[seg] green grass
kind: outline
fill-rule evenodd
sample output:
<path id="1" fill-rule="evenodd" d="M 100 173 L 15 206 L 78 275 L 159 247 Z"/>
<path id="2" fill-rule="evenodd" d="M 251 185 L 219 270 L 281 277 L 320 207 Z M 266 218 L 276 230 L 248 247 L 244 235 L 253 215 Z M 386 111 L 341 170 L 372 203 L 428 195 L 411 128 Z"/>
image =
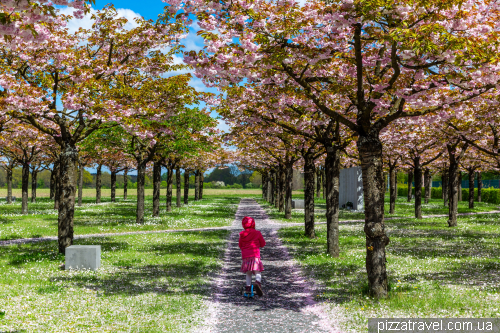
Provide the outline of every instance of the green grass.
<path id="1" fill-rule="evenodd" d="M 136 204 L 135 197 L 130 197 L 125 201 L 121 198 L 117 198 L 117 203 L 111 203 L 109 198 L 103 198 L 103 203 L 95 205 L 95 199 L 90 197 L 84 198 L 83 207 L 76 207 L 74 225 L 75 235 L 110 233 L 137 231 L 183 229 L 227 226 L 232 223 L 237 206 L 241 199 L 235 194 L 220 196 L 206 196 L 200 201 L 194 201 L 190 197 L 190 203 L 180 208 L 175 207 L 175 200 L 172 212 L 166 213 L 164 200 L 162 196 L 160 217 L 152 218 L 152 197 L 146 197 L 145 212 L 145 223 L 141 225 L 136 224 L 135 219 Z M 35 203 L 29 203 L 29 215 L 21 215 L 21 206 L 20 201 L 10 205 L 4 204 L 0 205 L 0 240 L 48 236 L 57 236 L 57 211 L 53 209 L 53 202 L 47 198 L 41 198 Z"/>
<path id="2" fill-rule="evenodd" d="M 395 214 L 389 214 L 389 195 L 385 196 L 385 217 L 391 218 L 414 217 L 414 200 L 408 203 L 405 197 L 398 197 L 396 203 Z M 279 219 L 285 223 L 304 223 L 304 209 L 292 210 L 292 218 L 287 220 L 283 219 L 284 212 L 280 212 L 273 206 L 259 197 L 257 200 L 266 210 L 271 219 Z M 422 215 L 433 215 L 448 214 L 448 207 L 443 206 L 443 200 L 435 199 L 431 199 L 428 204 L 422 204 Z M 475 202 L 473 210 L 468 208 L 468 202 L 462 201 L 458 203 L 458 213 L 483 212 L 497 210 L 498 206 L 493 204 L 481 202 L 482 203 Z M 321 198 L 319 199 L 315 197 L 315 222 L 326 222 L 326 201 Z M 360 220 L 364 219 L 364 213 L 360 212 L 355 212 L 341 209 L 339 215 L 339 220 Z M 293 195 L 293 199 L 303 199 L 303 195 Z"/>
<path id="3" fill-rule="evenodd" d="M 500 317 L 500 261 L 498 256 L 500 244 L 500 214 L 459 217 L 457 228 L 447 228 L 446 218 L 433 218 L 418 220 L 411 218 L 386 222 L 387 231 L 391 241 L 387 248 L 387 264 L 390 290 L 388 299 L 375 300 L 367 295 L 368 286 L 365 265 L 365 238 L 362 222 L 340 226 L 340 241 L 341 253 L 339 258 L 332 258 L 326 255 L 326 229 L 324 225 L 317 227 L 317 238 L 312 240 L 304 237 L 302 227 L 283 228 L 278 233 L 307 275 L 319 282 L 321 291 L 317 297 L 318 301 L 323 302 L 340 314 L 341 324 L 348 332 L 367 332 L 367 318 L 410 317 L 428 318 L 445 317 Z"/>
<path id="4" fill-rule="evenodd" d="M 156 234 L 95 238 L 76 240 L 75 245 L 100 244 L 102 248 L 101 267 L 98 271 L 61 271 L 58 266 L 64 261 L 63 256 L 57 253 L 56 241 L 3 247 L 0 253 L 0 331 L 18 332 L 186 332 L 191 326 L 199 325 L 205 316 L 204 299 L 210 295 L 210 277 L 221 268 L 220 256 L 225 248 L 228 230 L 198 232 L 184 232 L 169 234 Z"/>

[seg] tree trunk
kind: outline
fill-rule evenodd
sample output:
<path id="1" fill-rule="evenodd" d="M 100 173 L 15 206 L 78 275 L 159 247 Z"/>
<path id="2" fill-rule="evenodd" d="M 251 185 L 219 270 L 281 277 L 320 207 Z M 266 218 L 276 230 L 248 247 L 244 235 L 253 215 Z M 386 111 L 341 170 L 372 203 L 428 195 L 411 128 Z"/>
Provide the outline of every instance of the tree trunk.
<path id="1" fill-rule="evenodd" d="M 307 154 L 303 156 L 304 158 L 304 174 L 305 180 L 304 199 L 305 217 L 304 215 L 305 223 L 305 235 L 310 238 L 316 238 L 315 231 L 314 200 L 315 186 L 314 182 L 315 174 L 315 166 L 313 157 L 311 154 Z"/>
<path id="2" fill-rule="evenodd" d="M 200 177 L 200 171 L 197 169 L 195 172 L 195 201 L 199 201 L 199 195 Z"/>
<path id="3" fill-rule="evenodd" d="M 481 172 L 477 172 L 477 178 L 478 182 L 477 189 L 478 193 L 477 202 L 481 202 L 481 198 L 482 184 L 482 176 Z"/>
<path id="4" fill-rule="evenodd" d="M 280 167 L 277 168 L 274 179 L 274 192 L 273 190 L 274 196 L 274 205 L 276 209 L 278 209 L 280 204 L 279 201 L 279 190 L 280 186 L 279 181 L 279 169 Z"/>
<path id="5" fill-rule="evenodd" d="M 445 170 L 442 174 L 442 192 L 444 205 L 445 207 L 449 206 L 449 175 L 448 170 Z"/>
<path id="6" fill-rule="evenodd" d="M 413 172 L 410 170 L 408 173 L 408 187 L 407 202 L 411 202 L 412 194 L 412 188 L 413 176 Z"/>
<path id="7" fill-rule="evenodd" d="M 390 181 L 390 214 L 395 214 L 395 205 L 397 197 L 397 189 L 396 184 L 397 180 L 396 167 L 390 165 L 389 169 Z"/>
<path id="8" fill-rule="evenodd" d="M 280 170 L 279 179 L 280 177 L 279 184 L 280 182 L 279 193 L 279 210 L 280 212 L 284 212 L 285 200 L 285 186 L 286 180 L 285 171 L 285 167 L 283 166 Z M 314 186 L 313 188 L 313 196 L 314 194 Z M 314 185 L 314 178 L 313 180 L 313 187 Z"/>
<path id="9" fill-rule="evenodd" d="M 123 177 L 124 183 L 124 200 L 127 200 L 128 193 L 128 168 L 125 168 Z"/>
<path id="10" fill-rule="evenodd" d="M 190 171 L 186 170 L 184 172 L 184 204 L 188 205 L 189 187 L 189 172 Z"/>
<path id="11" fill-rule="evenodd" d="M 425 168 L 424 175 L 424 182 L 425 192 L 424 201 L 425 199 L 425 204 L 428 204 L 431 197 L 432 177 L 431 177 L 429 168 Z"/>
<path id="12" fill-rule="evenodd" d="M 469 209 L 473 209 L 474 207 L 474 174 L 475 176 L 474 168 L 473 170 L 472 168 L 468 170 L 469 184 Z"/>
<path id="13" fill-rule="evenodd" d="M 386 253 L 385 249 L 389 242 L 389 239 L 386 234 L 384 220 L 384 201 L 382 145 L 377 135 L 376 137 L 360 136 L 357 142 L 358 149 L 361 162 L 365 210 L 365 224 L 364 229 L 366 236 L 366 267 L 368 278 L 370 295 L 377 297 L 386 297 L 388 290 L 388 283 L 386 267 Z"/>
<path id="14" fill-rule="evenodd" d="M 54 200 L 55 198 L 55 186 L 56 182 L 55 171 L 55 165 L 59 162 L 54 162 L 54 165 L 51 171 L 50 181 L 49 188 L 49 196 L 50 200 Z"/>
<path id="15" fill-rule="evenodd" d="M 331 148 L 327 146 L 327 154 L 325 162 L 325 166 L 323 175 L 326 177 L 326 207 L 327 229 L 327 254 L 333 257 L 339 257 L 340 250 L 339 239 L 339 186 L 340 164 L 340 151 L 335 147 Z"/>
<path id="16" fill-rule="evenodd" d="M 176 207 L 180 208 L 181 206 L 181 185 L 182 187 L 181 180 L 181 176 L 180 169 L 178 166 L 176 169 Z"/>
<path id="17" fill-rule="evenodd" d="M 22 214 L 24 215 L 28 214 L 28 198 L 29 178 L 29 164 L 23 164 L 22 169 Z"/>
<path id="18" fill-rule="evenodd" d="M 137 159 L 137 198 L 136 221 L 137 224 L 144 224 L 145 199 L 145 193 L 144 193 L 146 166 L 146 161 L 144 160 Z"/>
<path id="19" fill-rule="evenodd" d="M 159 216 L 160 208 L 160 196 L 161 174 L 161 166 L 159 162 L 154 162 L 153 165 L 153 206 L 152 215 L 153 217 L 157 217 Z"/>
<path id="20" fill-rule="evenodd" d="M 32 176 L 31 193 L 31 201 L 32 203 L 36 203 L 37 185 L 37 180 L 38 172 L 37 170 L 33 170 L 32 172 Z"/>
<path id="21" fill-rule="evenodd" d="M 414 157 L 414 163 L 415 169 L 414 167 L 415 185 L 415 218 L 420 219 L 422 219 L 422 206 L 421 208 L 422 200 L 422 169 L 420 163 L 420 157 L 416 157 L 415 159 Z"/>
<path id="22" fill-rule="evenodd" d="M 79 169 L 78 171 L 79 175 L 78 194 L 78 206 L 80 207 L 82 206 L 83 194 L 83 171 L 84 169 L 82 164 L 79 164 Z"/>
<path id="23" fill-rule="evenodd" d="M 96 202 L 97 204 L 101 203 L 101 185 L 102 165 L 100 164 L 98 164 L 96 176 Z"/>
<path id="24" fill-rule="evenodd" d="M 319 168 L 317 168 L 316 173 L 316 196 L 319 200 L 321 193 L 321 183 L 322 185 L 321 176 L 321 169 Z"/>
<path id="25" fill-rule="evenodd" d="M 111 171 L 111 202 L 116 202 L 116 182 L 117 176 L 115 171 Z"/>
<path id="26" fill-rule="evenodd" d="M 268 177 L 267 194 L 267 201 L 271 204 L 273 204 L 273 181 L 274 173 L 272 172 L 270 172 Z"/>
<path id="27" fill-rule="evenodd" d="M 262 199 L 265 200 L 267 199 L 267 175 L 268 174 L 264 173 L 262 175 Z"/>
<path id="28" fill-rule="evenodd" d="M 457 174 L 458 180 L 458 200 L 459 202 L 462 201 L 462 172 L 460 171 L 458 171 L 458 176 Z"/>
<path id="29" fill-rule="evenodd" d="M 325 199 L 326 199 L 326 183 L 327 185 L 326 176 L 326 171 L 324 167 L 322 170 L 322 188 L 323 194 L 322 198 Z"/>
<path id="30" fill-rule="evenodd" d="M 172 198 L 173 190 L 172 192 L 173 176 L 173 171 L 172 167 L 169 167 L 167 171 L 167 184 L 166 203 L 166 210 L 167 212 L 171 212 L 172 210 Z"/>
<path id="31" fill-rule="evenodd" d="M 457 226 L 458 197 L 459 199 L 458 192 L 459 187 L 458 182 L 458 167 L 459 167 L 457 162 L 451 162 L 449 168 L 449 218 L 448 223 L 449 227 Z"/>
<path id="32" fill-rule="evenodd" d="M 201 171 L 200 172 L 200 200 L 203 199 L 203 183 L 205 180 L 205 175 L 202 174 L 205 172 Z"/>
<path id="33" fill-rule="evenodd" d="M 292 211 L 292 199 L 293 177 L 293 163 L 289 163 L 286 167 L 286 179 L 285 183 L 286 187 L 285 192 L 286 192 L 285 199 L 285 219 L 291 219 Z"/>
<path id="34" fill-rule="evenodd" d="M 74 229 L 74 219 L 75 203 L 77 171 L 77 164 L 79 160 L 77 147 L 67 144 L 62 150 L 60 155 L 59 172 L 58 171 L 59 177 L 58 191 L 56 191 L 55 201 L 59 203 L 58 216 L 58 237 L 59 253 L 65 253 L 65 249 L 73 244 Z"/>
<path id="35" fill-rule="evenodd" d="M 60 190 L 61 184 L 61 175 L 60 171 L 61 167 L 61 163 L 60 160 L 56 162 L 55 161 L 55 165 L 53 169 L 54 179 L 55 179 L 54 186 L 54 208 L 55 210 L 59 210 L 60 198 L 61 188 Z M 59 155 L 59 159 L 61 158 Z"/>
<path id="36" fill-rule="evenodd" d="M 12 175 L 13 171 L 12 168 L 8 167 L 10 168 L 6 168 L 7 187 L 7 204 L 12 204 Z"/>

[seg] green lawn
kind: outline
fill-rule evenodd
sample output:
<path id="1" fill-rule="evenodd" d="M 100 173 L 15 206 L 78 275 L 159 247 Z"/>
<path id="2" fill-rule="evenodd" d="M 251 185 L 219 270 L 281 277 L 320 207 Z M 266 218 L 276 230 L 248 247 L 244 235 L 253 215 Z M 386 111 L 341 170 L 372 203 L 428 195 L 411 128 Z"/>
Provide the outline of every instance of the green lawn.
<path id="1" fill-rule="evenodd" d="M 396 203 L 395 214 L 389 214 L 389 195 L 385 196 L 385 217 L 414 217 L 414 200 L 408 203 L 405 197 L 398 197 Z M 271 219 L 279 219 L 284 223 L 304 223 L 304 209 L 292 210 L 292 218 L 287 220 L 283 219 L 284 212 L 280 212 L 274 207 L 264 200 L 259 198 L 257 200 L 266 210 Z M 439 199 L 431 199 L 428 204 L 422 204 L 422 215 L 431 215 L 448 214 L 448 207 L 443 206 L 443 200 Z M 474 209 L 468 209 L 468 202 L 460 201 L 458 207 L 458 213 L 483 212 L 497 210 L 498 206 L 493 204 L 481 202 L 482 203 L 475 203 Z M 315 222 L 326 222 L 326 200 L 315 198 Z M 352 212 L 341 208 L 339 215 L 339 220 L 351 220 L 364 219 L 364 213 L 360 212 Z M 293 199 L 303 199 L 303 195 L 293 195 Z"/>
<path id="2" fill-rule="evenodd" d="M 500 317 L 500 214 L 459 217 L 457 228 L 447 228 L 446 218 L 433 218 L 418 220 L 411 218 L 386 222 L 387 231 L 391 241 L 387 248 L 387 265 L 390 284 L 389 298 L 378 301 L 368 297 L 365 263 L 365 238 L 362 222 L 340 226 L 341 255 L 338 259 L 326 256 L 326 229 L 324 225 L 317 226 L 317 238 L 312 240 L 303 236 L 303 227 L 282 228 L 278 233 L 307 275 L 319 282 L 321 291 L 316 298 L 339 312 L 344 330 L 355 332 L 367 332 L 367 318 L 410 317 L 428 318 L 445 317 Z"/>
<path id="3" fill-rule="evenodd" d="M 219 196 L 206 196 L 201 200 L 196 202 L 190 198 L 190 203 L 180 208 L 175 207 L 175 200 L 172 212 L 166 214 L 164 197 L 161 198 L 161 210 L 160 217 L 152 218 L 152 196 L 146 197 L 145 222 L 142 226 L 135 223 L 136 198 L 129 196 L 125 202 L 121 197 L 116 203 L 111 203 L 109 198 L 103 198 L 103 203 L 95 205 L 95 199 L 87 196 L 82 207 L 76 207 L 74 227 L 76 235 L 137 231 L 156 230 L 166 230 L 196 228 L 228 226 L 232 223 L 237 206 L 240 200 L 239 195 L 232 194 Z M 37 203 L 29 203 L 29 215 L 20 215 L 21 207 L 20 201 L 10 205 L 0 204 L 0 240 L 46 236 L 57 236 L 57 211 L 53 209 L 53 202 L 47 198 L 40 198 Z"/>
<path id="4" fill-rule="evenodd" d="M 101 268 L 97 271 L 61 271 L 58 266 L 65 260 L 57 252 L 56 242 L 45 242 L 16 246 L 2 247 L 0 253 L 0 314 L 0 332 L 184 332 L 204 319 L 206 307 L 203 300 L 210 295 L 210 279 L 221 267 L 220 257 L 225 248 L 228 230 L 139 235 L 76 240 L 75 244 L 100 244 L 102 248 Z"/>

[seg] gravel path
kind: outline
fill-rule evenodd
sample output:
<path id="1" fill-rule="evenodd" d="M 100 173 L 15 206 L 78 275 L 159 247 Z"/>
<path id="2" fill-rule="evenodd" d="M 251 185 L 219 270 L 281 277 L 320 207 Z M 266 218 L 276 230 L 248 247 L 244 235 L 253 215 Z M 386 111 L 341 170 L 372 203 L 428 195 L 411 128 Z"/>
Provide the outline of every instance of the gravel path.
<path id="1" fill-rule="evenodd" d="M 316 304 L 313 298 L 314 284 L 305 280 L 277 236 L 277 230 L 281 225 L 270 220 L 258 203 L 252 199 L 242 199 L 238 208 L 233 225 L 234 229 L 229 238 L 228 245 L 224 257 L 224 265 L 222 271 L 215 281 L 215 289 L 213 297 L 208 303 L 209 315 L 205 324 L 199 328 L 200 332 L 243 332 L 260 333 L 271 332 L 275 333 L 308 332 L 339 332 L 335 324 L 329 321 L 320 304 Z M 265 295 L 261 298 L 247 299 L 241 295 L 241 290 L 245 283 L 245 275 L 239 271 L 241 264 L 241 254 L 238 244 L 239 233 L 242 229 L 241 221 L 244 216 L 252 216 L 256 221 L 256 228 L 262 232 L 267 244 L 261 251 L 261 255 L 265 270 L 262 274 L 262 284 Z"/>

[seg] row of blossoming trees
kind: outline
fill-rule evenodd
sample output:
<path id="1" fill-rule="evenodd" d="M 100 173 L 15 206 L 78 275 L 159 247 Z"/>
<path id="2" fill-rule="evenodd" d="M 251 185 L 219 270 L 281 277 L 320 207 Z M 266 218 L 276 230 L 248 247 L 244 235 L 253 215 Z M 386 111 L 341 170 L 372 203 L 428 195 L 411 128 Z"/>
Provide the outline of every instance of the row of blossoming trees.
<path id="1" fill-rule="evenodd" d="M 0 154 L 9 179 L 14 166 L 22 165 L 22 213 L 28 213 L 28 181 L 31 168 L 32 178 L 36 185 L 36 173 L 44 167 L 52 170 L 51 193 L 58 216 L 59 251 L 64 253 L 66 247 L 72 245 L 77 182 L 79 177 L 78 205 L 82 202 L 82 174 L 84 167 L 97 166 L 97 183 L 96 202 L 101 198 L 99 177 L 102 165 L 110 169 L 112 181 L 112 201 L 116 195 L 116 174 L 134 169 L 137 171 L 137 223 L 144 223 L 144 183 L 146 172 L 152 172 L 154 185 L 153 216 L 159 216 L 159 195 L 161 168 L 166 167 L 168 171 L 168 182 L 166 210 L 170 212 L 172 205 L 172 188 L 174 169 L 177 180 L 177 205 L 180 205 L 181 168 L 188 182 L 189 173 L 196 173 L 196 200 L 202 196 L 201 185 L 204 170 L 226 162 L 230 155 L 221 149 L 217 122 L 200 103 L 210 103 L 212 95 L 197 91 L 189 85 L 191 74 L 182 74 L 189 66 L 174 63 L 174 55 L 182 49 L 181 40 L 189 29 L 186 25 L 174 20 L 174 14 L 166 12 L 156 21 L 137 18 L 132 29 L 126 28 L 127 20 L 119 17 L 113 6 L 108 6 L 92 15 L 93 27 L 69 34 L 66 24 L 71 17 L 58 14 L 49 2 L 14 1 L 2 3 L 2 32 L 7 37 L 0 40 L 1 61 L 0 66 Z M 76 1 L 69 4 L 85 10 L 82 2 Z M 187 201 L 188 192 L 186 187 L 183 200 Z M 35 18 L 38 10 L 45 14 Z M 57 4 L 68 4 L 60 0 Z M 12 193 L 9 189 L 8 201 Z"/>
<path id="2" fill-rule="evenodd" d="M 362 167 L 365 206 L 366 266 L 371 294 L 378 297 L 387 295 L 386 247 L 389 242 L 384 225 L 384 168 L 392 171 L 403 166 L 413 168 L 418 189 L 422 170 L 447 170 L 449 189 L 449 226 L 456 226 L 459 167 L 470 168 L 476 163 L 482 167 L 495 166 L 498 155 L 497 116 L 499 73 L 499 0 L 396 1 L 392 0 L 307 1 L 303 7 L 294 1 L 241 0 L 237 1 L 168 0 L 172 12 L 178 12 L 177 22 L 185 22 L 196 16 L 206 47 L 203 51 L 185 53 L 185 62 L 195 68 L 197 76 L 203 79 L 206 85 L 219 87 L 223 92 L 218 110 L 233 126 L 230 141 L 245 150 L 245 163 L 259 169 L 269 178 L 276 179 L 280 194 L 275 199 L 288 217 L 290 213 L 290 185 L 292 167 L 303 164 L 306 180 L 306 235 L 314 236 L 314 221 L 312 195 L 315 164 L 324 164 L 327 210 L 328 252 L 333 256 L 339 256 L 338 205 L 339 169 L 355 163 Z M 421 218 L 420 205 L 416 205 L 416 215 Z M 417 188 L 417 202 L 421 199 Z"/>

